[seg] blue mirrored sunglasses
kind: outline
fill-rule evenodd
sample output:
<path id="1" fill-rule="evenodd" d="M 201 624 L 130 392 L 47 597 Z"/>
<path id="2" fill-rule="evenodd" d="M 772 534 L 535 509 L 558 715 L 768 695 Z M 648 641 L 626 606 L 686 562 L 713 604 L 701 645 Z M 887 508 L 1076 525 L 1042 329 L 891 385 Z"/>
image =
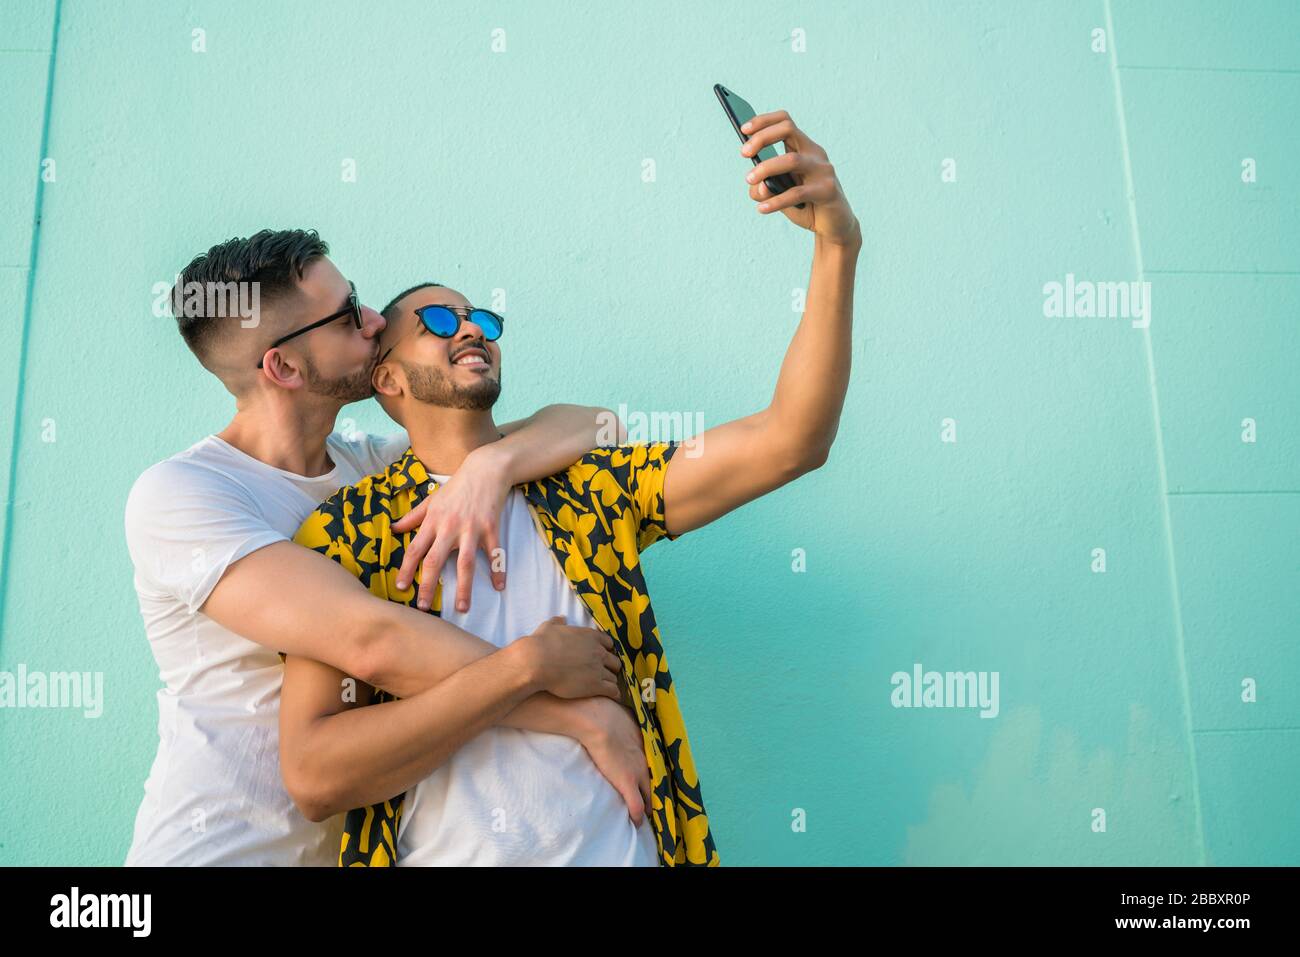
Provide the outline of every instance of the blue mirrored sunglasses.
<path id="1" fill-rule="evenodd" d="M 486 340 L 494 341 L 502 335 L 504 318 L 489 310 L 472 307 L 461 307 L 436 304 L 417 308 L 415 312 L 428 330 L 439 337 L 450 338 L 456 334 L 462 321 L 467 319 L 480 327 Z"/>
<path id="2" fill-rule="evenodd" d="M 503 331 L 504 318 L 493 311 L 475 307 L 464 307 L 439 304 L 432 304 L 420 307 L 414 310 L 424 327 L 431 333 L 442 338 L 451 338 L 457 333 L 463 321 L 468 320 L 479 327 L 487 341 L 494 341 L 500 338 Z M 381 363 L 395 347 L 395 343 L 379 358 Z"/>

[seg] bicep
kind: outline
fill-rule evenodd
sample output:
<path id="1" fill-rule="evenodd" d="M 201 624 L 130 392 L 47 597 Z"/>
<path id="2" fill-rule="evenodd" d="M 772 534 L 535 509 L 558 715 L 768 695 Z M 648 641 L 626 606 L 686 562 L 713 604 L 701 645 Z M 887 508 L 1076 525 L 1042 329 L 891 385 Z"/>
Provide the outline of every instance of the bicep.
<path id="1" fill-rule="evenodd" d="M 664 519 L 667 530 L 675 536 L 700 527 L 784 484 L 790 478 L 783 466 L 781 457 L 767 452 L 772 447 L 765 433 L 768 426 L 766 412 L 759 412 L 709 429 L 679 447 L 667 465 L 663 481 Z"/>
<path id="2" fill-rule="evenodd" d="M 497 431 L 504 435 L 509 435 L 517 431 L 521 428 L 533 421 L 533 415 L 523 419 L 514 420 L 496 425 Z"/>
<path id="3" fill-rule="evenodd" d="M 302 740 L 303 733 L 317 720 L 357 707 L 369 704 L 374 690 L 367 684 L 330 665 L 308 658 L 293 654 L 286 656 L 280 703 L 280 726 L 282 747 L 287 743 L 291 746 Z"/>
<path id="4" fill-rule="evenodd" d="M 312 744 L 318 721 L 370 703 L 373 694 L 370 686 L 330 665 L 305 657 L 290 654 L 285 660 L 279 708 L 279 760 L 282 778 L 297 802 L 302 794 L 311 794 L 310 777 L 306 769 L 310 766 L 312 755 L 319 750 Z"/>
<path id="5" fill-rule="evenodd" d="M 274 651 L 313 658 L 347 671 L 353 671 L 369 628 L 383 609 L 383 603 L 369 592 L 354 575 L 329 558 L 295 542 L 281 541 L 259 549 L 229 565 L 202 607 L 203 612 L 223 626 Z"/>

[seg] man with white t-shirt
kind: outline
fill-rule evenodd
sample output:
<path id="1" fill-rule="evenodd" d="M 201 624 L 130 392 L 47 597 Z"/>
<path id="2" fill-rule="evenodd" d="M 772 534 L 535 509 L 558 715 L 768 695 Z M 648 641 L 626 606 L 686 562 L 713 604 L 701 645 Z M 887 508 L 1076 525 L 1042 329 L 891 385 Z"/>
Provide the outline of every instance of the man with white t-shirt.
<path id="1" fill-rule="evenodd" d="M 355 290 L 327 258 L 328 246 L 311 230 L 266 231 L 215 246 L 186 266 L 173 291 L 173 310 L 186 345 L 235 397 L 237 413 L 224 429 L 144 471 L 127 496 L 125 526 L 141 613 L 164 686 L 158 693 L 159 741 L 126 860 L 127 865 L 332 865 L 337 858 L 341 820 L 308 821 L 297 811 L 284 788 L 278 761 L 278 712 L 283 670 L 279 650 L 311 655 L 383 687 L 417 698 L 454 673 L 483 680 L 504 672 L 520 679 L 520 691 L 498 718 L 504 725 L 569 736 L 620 792 L 638 801 L 641 767 L 608 746 L 611 730 L 632 722 L 609 678 L 613 668 L 606 635 L 590 630 L 559 627 L 538 617 L 517 636 L 527 652 L 502 660 L 495 645 L 417 610 L 372 601 L 339 566 L 289 541 L 300 523 L 322 498 L 389 463 L 407 445 L 407 435 L 346 437 L 331 431 L 341 406 L 373 395 L 371 377 L 384 318 L 358 301 Z M 502 502 L 511 485 L 568 463 L 595 444 L 598 411 L 557 405 L 506 427 L 450 480 L 446 501 L 408 518 L 408 529 L 423 523 L 411 557 L 435 581 L 452 549 L 458 567 L 471 568 L 477 550 L 493 546 Z M 255 289 L 255 316 L 228 311 L 229 300 L 201 294 L 215 286 Z M 492 574 L 493 585 L 504 589 L 504 574 Z"/>

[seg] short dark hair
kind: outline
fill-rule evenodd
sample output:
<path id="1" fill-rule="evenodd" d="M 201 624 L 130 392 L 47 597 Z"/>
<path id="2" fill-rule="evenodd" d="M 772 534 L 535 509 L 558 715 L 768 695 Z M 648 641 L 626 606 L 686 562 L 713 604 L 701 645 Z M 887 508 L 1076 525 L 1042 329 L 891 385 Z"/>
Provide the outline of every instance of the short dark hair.
<path id="1" fill-rule="evenodd" d="M 381 310 L 381 314 L 387 322 L 392 322 L 396 315 L 396 304 L 404 298 L 412 293 L 425 288 L 436 287 L 444 287 L 444 284 L 431 281 L 426 281 L 407 288 L 393 297 L 385 307 Z"/>
<path id="2" fill-rule="evenodd" d="M 186 298 L 185 291 L 191 283 L 199 283 L 206 289 L 209 283 L 257 282 L 258 303 L 271 302 L 292 291 L 307 265 L 328 254 L 329 246 L 314 230 L 276 230 L 264 229 L 246 238 L 232 238 L 195 257 L 183 270 L 172 290 L 171 307 L 181 334 L 187 345 L 205 367 L 209 367 L 212 344 L 222 330 L 222 320 L 229 318 L 205 307 L 195 308 L 195 300 Z"/>

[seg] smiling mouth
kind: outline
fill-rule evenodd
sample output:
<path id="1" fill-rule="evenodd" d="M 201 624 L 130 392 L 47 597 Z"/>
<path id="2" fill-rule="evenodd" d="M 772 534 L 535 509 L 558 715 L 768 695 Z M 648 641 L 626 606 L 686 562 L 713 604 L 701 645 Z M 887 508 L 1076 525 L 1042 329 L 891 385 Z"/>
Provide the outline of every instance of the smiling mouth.
<path id="1" fill-rule="evenodd" d="M 475 347 L 472 347 L 463 351 L 452 361 L 452 366 L 474 368 L 486 368 L 490 365 L 490 361 L 483 351 Z"/>

